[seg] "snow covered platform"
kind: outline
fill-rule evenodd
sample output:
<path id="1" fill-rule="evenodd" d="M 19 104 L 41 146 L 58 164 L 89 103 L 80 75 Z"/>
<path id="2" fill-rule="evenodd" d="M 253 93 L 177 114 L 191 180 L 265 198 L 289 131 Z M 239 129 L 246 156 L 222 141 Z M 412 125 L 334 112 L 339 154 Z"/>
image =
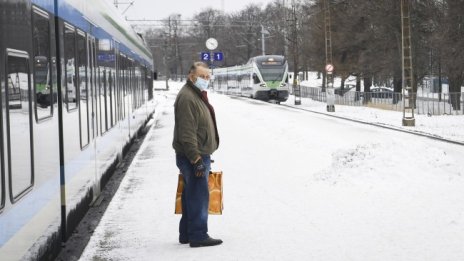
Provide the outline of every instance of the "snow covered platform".
<path id="1" fill-rule="evenodd" d="M 210 99 L 216 109 L 221 137 L 221 148 L 215 155 L 213 169 L 224 171 L 224 216 L 210 216 L 210 235 L 224 240 L 224 244 L 218 247 L 194 249 L 178 243 L 178 217 L 173 213 L 178 171 L 175 165 L 175 156 L 171 146 L 173 131 L 173 102 L 176 94 L 168 92 L 163 111 L 158 110 L 156 126 L 151 130 L 80 260 L 348 260 L 464 260 L 464 147 L 449 144 L 408 134 L 331 118 L 285 107 L 239 98 L 211 94 Z"/>

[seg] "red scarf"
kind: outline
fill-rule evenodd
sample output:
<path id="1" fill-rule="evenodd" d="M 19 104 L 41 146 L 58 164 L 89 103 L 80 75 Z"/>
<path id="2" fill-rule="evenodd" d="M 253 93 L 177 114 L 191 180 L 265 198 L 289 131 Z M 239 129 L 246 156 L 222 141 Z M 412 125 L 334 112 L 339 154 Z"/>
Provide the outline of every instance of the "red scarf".
<path id="1" fill-rule="evenodd" d="M 211 116 L 212 117 L 215 129 L 216 139 L 218 145 L 219 147 L 219 137 L 217 125 L 215 112 L 214 108 L 209 102 L 208 95 L 207 91 L 201 91 L 201 97 L 203 101 L 207 106 L 210 112 Z"/>

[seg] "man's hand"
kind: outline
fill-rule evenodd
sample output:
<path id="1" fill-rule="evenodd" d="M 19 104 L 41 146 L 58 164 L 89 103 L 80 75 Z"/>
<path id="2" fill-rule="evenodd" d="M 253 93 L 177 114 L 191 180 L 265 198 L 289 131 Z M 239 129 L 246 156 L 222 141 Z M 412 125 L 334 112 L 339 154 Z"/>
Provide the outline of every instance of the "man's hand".
<path id="1" fill-rule="evenodd" d="M 203 161 L 200 157 L 194 164 L 195 177 L 200 178 L 201 178 L 205 176 L 206 168 L 204 165 Z"/>

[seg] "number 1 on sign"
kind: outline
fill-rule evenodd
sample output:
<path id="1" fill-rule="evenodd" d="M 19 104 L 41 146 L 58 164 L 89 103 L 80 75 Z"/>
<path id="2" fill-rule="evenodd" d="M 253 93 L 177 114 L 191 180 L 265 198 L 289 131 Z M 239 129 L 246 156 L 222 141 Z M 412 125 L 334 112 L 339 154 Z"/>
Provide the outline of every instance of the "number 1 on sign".
<path id="1" fill-rule="evenodd" d="M 214 52 L 214 57 L 215 61 L 223 61 L 224 57 L 223 53 L 221 52 L 216 52 L 215 54 Z"/>

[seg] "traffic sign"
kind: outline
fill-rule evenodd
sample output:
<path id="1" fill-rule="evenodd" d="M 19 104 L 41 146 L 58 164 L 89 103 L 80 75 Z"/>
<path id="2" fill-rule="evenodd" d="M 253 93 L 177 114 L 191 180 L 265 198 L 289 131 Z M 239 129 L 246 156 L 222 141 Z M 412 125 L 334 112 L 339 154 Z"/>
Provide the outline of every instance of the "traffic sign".
<path id="1" fill-rule="evenodd" d="M 223 61 L 224 59 L 224 54 L 221 52 L 215 52 L 214 55 L 214 60 L 217 61 Z"/>
<path id="2" fill-rule="evenodd" d="M 327 64 L 325 68 L 326 72 L 331 73 L 334 71 L 334 66 L 331 64 Z"/>
<path id="3" fill-rule="evenodd" d="M 201 55 L 201 60 L 204 61 L 209 61 L 207 62 L 211 61 L 211 53 L 209 52 L 202 52 Z"/>

